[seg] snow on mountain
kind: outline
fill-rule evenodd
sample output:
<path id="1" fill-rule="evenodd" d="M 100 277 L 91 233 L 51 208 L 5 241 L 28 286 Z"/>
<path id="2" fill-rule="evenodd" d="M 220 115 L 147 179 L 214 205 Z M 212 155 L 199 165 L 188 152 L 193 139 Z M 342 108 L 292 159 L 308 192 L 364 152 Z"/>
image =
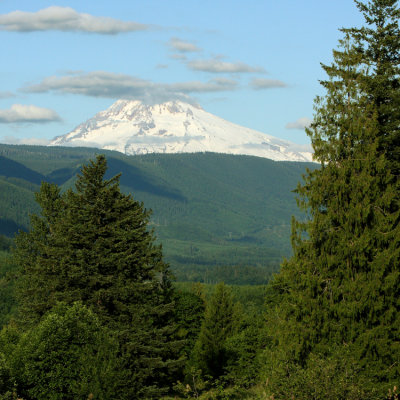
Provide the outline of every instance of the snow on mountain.
<path id="1" fill-rule="evenodd" d="M 49 146 L 76 146 L 93 147 L 118 151 L 128 155 L 154 153 L 182 153 L 209 152 L 250 155 L 257 156 L 279 161 L 312 161 L 311 149 L 250 129 L 231 123 L 205 111 L 200 107 L 178 101 L 172 101 L 161 104 L 147 105 L 139 101 L 119 100 L 108 109 L 97 114 L 92 118 L 81 124 L 70 133 L 56 137 Z"/>

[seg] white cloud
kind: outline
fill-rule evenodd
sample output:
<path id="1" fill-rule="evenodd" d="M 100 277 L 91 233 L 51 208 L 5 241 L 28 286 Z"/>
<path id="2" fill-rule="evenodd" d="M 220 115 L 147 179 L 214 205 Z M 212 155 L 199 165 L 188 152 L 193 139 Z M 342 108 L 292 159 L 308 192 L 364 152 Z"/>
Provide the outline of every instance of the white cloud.
<path id="1" fill-rule="evenodd" d="M 22 91 L 33 93 L 55 92 L 62 93 L 78 94 L 95 97 L 114 98 L 128 98 L 140 100 L 151 103 L 165 101 L 173 99 L 183 99 L 188 102 L 187 94 L 195 93 L 214 92 L 235 90 L 237 86 L 237 82 L 233 80 L 223 78 L 211 80 L 207 82 L 193 81 L 169 84 L 161 84 L 148 81 L 128 75 L 111 73 L 103 71 L 96 71 L 85 74 L 81 74 L 62 76 L 53 76 L 45 78 L 41 83 L 25 87 Z"/>
<path id="2" fill-rule="evenodd" d="M 253 89 L 259 90 L 275 88 L 280 88 L 287 87 L 287 84 L 282 81 L 278 80 L 267 79 L 259 78 L 254 78 L 251 82 L 250 84 Z"/>
<path id="3" fill-rule="evenodd" d="M 198 71 L 202 71 L 216 73 L 264 73 L 265 69 L 261 67 L 253 67 L 247 64 L 240 62 L 225 62 L 218 59 L 211 59 L 207 60 L 196 60 L 188 62 L 187 64 L 190 69 Z"/>
<path id="4" fill-rule="evenodd" d="M 174 37 L 175 38 L 171 38 L 168 44 L 173 50 L 184 53 L 193 52 L 198 52 L 202 50 L 195 44 L 187 41 L 182 40 L 178 38 Z"/>
<path id="5" fill-rule="evenodd" d="M 99 17 L 84 13 L 80 13 L 69 7 L 52 6 L 35 12 L 14 11 L 8 14 L 0 15 L 0 30 L 23 32 L 55 30 L 60 31 L 74 31 L 104 34 L 115 34 L 120 33 L 146 30 L 150 26 L 134 22 L 128 22 L 106 17 Z"/>
<path id="6" fill-rule="evenodd" d="M 6 109 L 0 110 L 0 123 L 40 123 L 49 122 L 60 121 L 61 119 L 58 114 L 54 111 L 50 109 L 38 107 L 34 105 L 29 105 L 13 104 L 10 109 Z"/>
<path id="7" fill-rule="evenodd" d="M 305 117 L 302 117 L 296 120 L 297 121 L 287 123 L 285 127 L 287 129 L 296 129 L 303 130 L 307 127 L 309 127 L 312 122 L 309 118 Z"/>
<path id="8" fill-rule="evenodd" d="M 18 138 L 11 136 L 5 136 L 0 139 L 0 142 L 5 144 L 30 145 L 42 145 L 44 146 L 50 143 L 50 140 L 42 138 Z"/>

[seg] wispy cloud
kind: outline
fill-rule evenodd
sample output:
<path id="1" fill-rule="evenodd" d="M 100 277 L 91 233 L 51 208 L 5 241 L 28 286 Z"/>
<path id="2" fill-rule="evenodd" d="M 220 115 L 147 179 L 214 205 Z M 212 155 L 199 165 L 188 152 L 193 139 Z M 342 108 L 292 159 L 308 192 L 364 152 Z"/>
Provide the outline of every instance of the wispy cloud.
<path id="1" fill-rule="evenodd" d="M 294 129 L 303 130 L 307 127 L 309 127 L 312 122 L 309 118 L 305 117 L 302 117 L 296 120 L 297 121 L 287 123 L 285 127 L 287 129 Z"/>
<path id="2" fill-rule="evenodd" d="M 50 143 L 50 139 L 38 138 L 17 138 L 13 136 L 5 136 L 0 138 L 0 142 L 6 144 L 14 144 L 23 145 L 21 144 L 30 145 L 46 145 Z"/>
<path id="3" fill-rule="evenodd" d="M 214 79 L 207 82 L 195 81 L 186 82 L 180 83 L 175 83 L 167 86 L 173 92 L 181 92 L 190 94 L 193 93 L 218 92 L 225 91 L 231 91 L 237 89 L 237 81 L 224 78 L 219 79 Z"/>
<path id="4" fill-rule="evenodd" d="M 283 88 L 288 86 L 285 82 L 278 80 L 259 78 L 255 78 L 250 82 L 250 86 L 254 89 L 257 90 L 261 90 L 275 88 Z"/>
<path id="5" fill-rule="evenodd" d="M 186 61 L 187 59 L 186 55 L 184 54 L 171 54 L 169 57 L 172 59 L 180 61 Z"/>
<path id="6" fill-rule="evenodd" d="M 0 15 L 0 30 L 21 32 L 44 31 L 52 30 L 61 31 L 98 33 L 99 34 L 116 34 L 126 32 L 142 31 L 149 29 L 149 25 L 142 24 L 130 21 L 123 21 L 107 17 L 99 17 L 84 13 L 80 13 L 69 7 L 52 6 L 35 12 L 16 11 L 6 14 Z"/>
<path id="7" fill-rule="evenodd" d="M 240 62 L 226 62 L 219 59 L 210 59 L 206 60 L 194 60 L 187 63 L 187 65 L 190 69 L 198 71 L 202 71 L 216 73 L 266 73 L 265 69 L 261 67 L 254 67 L 244 63 Z"/>
<path id="8" fill-rule="evenodd" d="M 5 91 L 0 91 L 0 99 L 3 99 L 15 97 L 15 94 L 11 93 L 13 92 Z"/>
<path id="9" fill-rule="evenodd" d="M 236 89 L 237 85 L 237 81 L 224 78 L 210 80 L 206 82 L 196 81 L 183 82 L 168 84 L 156 83 L 131 76 L 123 74 L 118 74 L 102 71 L 96 71 L 85 74 L 81 74 L 61 76 L 54 76 L 48 77 L 38 84 L 31 85 L 23 88 L 23 91 L 31 93 L 39 93 L 52 92 L 76 94 L 95 97 L 136 99 L 151 103 L 176 99 L 187 99 L 188 94 L 211 92 L 231 91 Z"/>
<path id="10" fill-rule="evenodd" d="M 54 111 L 50 109 L 34 106 L 36 105 L 29 105 L 13 104 L 10 109 L 0 109 L 0 123 L 42 123 L 60 121 L 61 119 L 58 114 Z"/>
<path id="11" fill-rule="evenodd" d="M 198 52 L 202 50 L 195 44 L 191 42 L 182 40 L 178 38 L 174 37 L 175 38 L 171 38 L 167 45 L 172 49 L 179 52 L 183 53 Z"/>

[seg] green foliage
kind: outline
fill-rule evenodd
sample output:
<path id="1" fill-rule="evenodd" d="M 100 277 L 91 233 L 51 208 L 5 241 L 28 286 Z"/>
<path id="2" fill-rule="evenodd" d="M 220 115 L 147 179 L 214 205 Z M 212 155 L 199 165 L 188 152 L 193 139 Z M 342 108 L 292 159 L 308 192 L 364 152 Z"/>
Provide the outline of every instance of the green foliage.
<path id="1" fill-rule="evenodd" d="M 178 327 L 177 335 L 179 339 L 184 340 L 185 344 L 182 349 L 182 353 L 186 359 L 190 356 L 199 333 L 204 314 L 205 306 L 203 299 L 192 291 L 175 290 L 173 298 L 175 303 L 174 308 L 174 315 L 175 321 Z"/>
<path id="2" fill-rule="evenodd" d="M 81 303 L 75 303 L 70 306 L 60 303 L 55 307 L 42 319 L 38 325 L 22 335 L 13 355 L 12 360 L 15 368 L 13 372 L 19 381 L 20 394 L 29 399 L 46 400 L 88 399 L 91 393 L 93 399 L 111 399 L 118 398 L 118 386 L 123 378 L 117 359 L 118 349 L 118 344 L 101 325 L 97 316 Z"/>
<path id="3" fill-rule="evenodd" d="M 0 234 L 0 251 L 9 251 L 11 247 L 13 242 L 12 239 L 9 238 L 5 236 Z"/>
<path id="4" fill-rule="evenodd" d="M 237 320 L 233 299 L 231 292 L 222 282 L 215 287 L 215 291 L 207 303 L 204 317 L 199 336 L 194 349 L 193 358 L 195 367 L 203 372 L 204 376 L 210 376 L 213 378 L 219 378 L 223 373 L 228 357 L 227 350 L 225 345 L 227 340 L 235 331 Z"/>
<path id="5" fill-rule="evenodd" d="M 310 352 L 304 366 L 295 363 L 287 363 L 286 354 L 275 351 L 269 352 L 265 355 L 268 368 L 268 377 L 266 383 L 266 393 L 274 392 L 274 398 L 285 399 L 294 397 L 300 400 L 317 400 L 321 399 L 334 400 L 340 399 L 353 400 L 374 400 L 383 399 L 383 395 L 377 388 L 372 385 L 358 359 L 352 352 L 352 349 L 342 346 L 330 350 L 329 355 Z M 285 382 L 277 386 L 276 382 Z"/>
<path id="6" fill-rule="evenodd" d="M 6 324 L 12 317 L 15 313 L 16 309 L 16 302 L 14 290 L 15 285 L 14 280 L 15 282 L 14 275 L 15 277 L 16 268 L 11 259 L 10 253 L 5 251 L 0 251 L 0 328 Z M 7 239 L 4 243 L 8 245 L 11 243 Z"/>
<path id="7" fill-rule="evenodd" d="M 245 286 L 239 285 L 226 287 L 222 284 L 215 285 L 192 284 L 181 282 L 175 284 L 178 290 L 194 293 L 205 299 L 208 309 L 213 305 L 216 314 L 208 313 L 208 323 L 212 328 L 208 330 L 209 336 L 199 337 L 191 358 L 187 364 L 185 385 L 181 386 L 181 393 L 195 397 L 195 391 L 199 395 L 205 396 L 215 394 L 218 386 L 224 393 L 234 389 L 238 398 L 246 398 L 244 390 L 259 382 L 259 373 L 263 363 L 262 354 L 269 341 L 265 328 L 264 313 L 265 286 Z M 208 350 L 213 348 L 207 341 L 207 337 L 218 338 L 218 334 L 213 334 L 213 329 L 226 331 L 218 321 L 224 319 L 219 315 L 224 314 L 224 308 L 226 313 L 225 317 L 232 313 L 230 331 L 225 340 L 220 338 L 220 347 L 224 355 L 220 368 L 220 374 L 216 379 L 209 375 L 205 366 L 205 360 L 209 357 Z M 217 289 L 220 285 L 224 287 L 232 301 L 233 307 L 227 307 L 224 301 L 218 300 Z M 206 323 L 204 319 L 202 329 L 204 335 Z M 200 344 L 201 339 L 203 343 L 203 348 Z"/>
<path id="8" fill-rule="evenodd" d="M 0 352 L 1 366 L 0 366 L 2 378 L 2 385 L 0 388 L 0 400 L 14 400 L 18 398 L 16 394 L 16 389 L 18 377 L 15 372 L 19 362 L 15 361 L 15 356 L 18 343 L 21 336 L 21 333 L 13 322 L 12 322 L 0 330 Z"/>
<path id="9" fill-rule="evenodd" d="M 399 400 L 400 396 L 398 390 L 399 389 L 395 386 L 393 389 L 389 389 L 388 391 L 387 400 Z"/>
<path id="10" fill-rule="evenodd" d="M 398 24 L 400 13 L 396 0 L 373 0 L 364 4 L 356 2 L 366 19 L 366 27 L 359 29 L 344 29 L 345 37 L 340 43 L 342 48 L 334 52 L 334 63 L 324 68 L 330 79 L 322 82 L 327 94 L 316 99 L 314 121 L 308 132 L 313 144 L 316 159 L 321 162 L 321 169 L 308 172 L 303 185 L 298 185 L 299 205 L 308 212 L 309 220 L 305 223 L 294 221 L 292 241 L 294 256 L 283 264 L 281 271 L 274 280 L 271 292 L 271 306 L 266 323 L 274 345 L 268 355 L 266 375 L 269 379 L 269 392 L 280 398 L 328 398 L 326 392 L 335 394 L 331 398 L 371 399 L 383 397 L 400 379 L 400 269 L 400 217 L 398 140 L 400 136 L 399 95 L 399 67 L 400 35 Z M 314 386 L 319 377 L 322 386 L 321 391 Z"/>
<path id="11" fill-rule="evenodd" d="M 264 349 L 270 346 L 270 340 L 265 329 L 264 314 L 259 313 L 257 308 L 253 305 L 249 305 L 242 310 L 238 326 L 234 334 L 227 338 L 225 345 L 226 350 L 229 355 L 225 367 L 224 380 L 230 384 L 243 388 L 249 388 L 259 382 L 260 376 L 260 372 L 263 366 L 264 360 L 262 356 Z"/>
<path id="12" fill-rule="evenodd" d="M 261 314 L 265 312 L 265 298 L 268 286 L 264 285 L 229 285 L 229 288 L 232 293 L 235 304 L 239 302 L 243 309 L 250 309 L 252 313 Z M 191 292 L 193 293 L 205 301 L 209 301 L 209 300 L 215 291 L 216 284 L 205 284 L 197 282 L 174 282 L 174 286 L 178 291 Z"/>
<path id="13" fill-rule="evenodd" d="M 4 394 L 11 394 L 11 390 L 13 389 L 13 385 L 10 368 L 9 367 L 6 359 L 3 353 L 0 353 L 0 400 Z"/>
<path id="14" fill-rule="evenodd" d="M 278 260 L 276 265 L 259 265 L 255 266 L 241 265 L 216 265 L 212 266 L 208 265 L 190 264 L 179 265 L 175 263 L 174 274 L 178 281 L 187 282 L 199 282 L 209 284 L 216 284 L 222 281 L 229 285 L 264 285 L 268 283 L 271 278 L 273 273 L 278 271 Z"/>
<path id="15" fill-rule="evenodd" d="M 200 368 L 199 339 L 198 337 L 197 345 L 186 365 L 186 375 L 184 381 L 180 376 L 178 384 L 174 387 L 177 394 L 184 398 L 215 399 L 219 398 L 246 399 L 265 399 L 262 388 L 255 390 L 255 386 L 260 380 L 259 374 L 262 369 L 264 361 L 263 352 L 266 347 L 270 347 L 270 340 L 265 329 L 264 305 L 266 286 L 251 286 L 235 285 L 224 289 L 231 293 L 234 306 L 233 329 L 224 342 L 224 350 L 226 357 L 222 366 L 222 374 L 217 378 L 208 377 Z M 216 285 L 207 285 L 198 283 L 176 282 L 175 285 L 178 292 L 196 295 L 192 298 L 200 298 L 208 304 L 211 304 L 212 299 L 216 294 Z M 190 301 L 183 303 L 190 305 Z M 197 323 L 193 319 L 193 326 Z"/>
<path id="16" fill-rule="evenodd" d="M 104 180 L 107 164 L 104 156 L 99 156 L 84 167 L 76 182 L 76 191 L 69 190 L 61 194 L 60 188 L 54 184 L 43 183 L 36 197 L 41 209 L 41 216 L 33 215 L 31 224 L 32 228 L 28 233 L 22 232 L 15 239 L 14 259 L 21 270 L 18 280 L 19 320 L 22 327 L 34 328 L 48 311 L 61 301 L 71 305 L 78 300 L 95 312 L 103 326 L 107 327 L 115 336 L 118 342 L 122 369 L 126 370 L 122 398 L 137 398 L 156 397 L 170 385 L 171 376 L 179 366 L 177 359 L 178 344 L 172 340 L 175 329 L 172 312 L 173 303 L 168 266 L 163 262 L 160 246 L 156 245 L 153 233 L 147 229 L 150 213 L 129 195 L 121 194 L 119 186 L 119 176 Z"/>

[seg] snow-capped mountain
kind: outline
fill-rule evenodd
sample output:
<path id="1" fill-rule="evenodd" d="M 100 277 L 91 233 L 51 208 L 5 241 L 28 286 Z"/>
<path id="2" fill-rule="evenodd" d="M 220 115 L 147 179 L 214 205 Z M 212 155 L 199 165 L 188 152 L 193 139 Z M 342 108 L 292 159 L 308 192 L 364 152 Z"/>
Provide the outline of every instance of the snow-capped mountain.
<path id="1" fill-rule="evenodd" d="M 147 105 L 139 101 L 123 100 L 118 100 L 113 105 L 82 124 L 68 134 L 56 137 L 49 146 L 75 146 L 94 147 L 119 151 L 128 155 L 152 153 L 180 153 L 211 152 L 250 155 L 257 156 L 279 161 L 312 161 L 311 149 L 285 141 L 263 133 L 231 123 L 205 111 L 200 107 L 179 101 L 172 101 L 161 104 Z"/>

